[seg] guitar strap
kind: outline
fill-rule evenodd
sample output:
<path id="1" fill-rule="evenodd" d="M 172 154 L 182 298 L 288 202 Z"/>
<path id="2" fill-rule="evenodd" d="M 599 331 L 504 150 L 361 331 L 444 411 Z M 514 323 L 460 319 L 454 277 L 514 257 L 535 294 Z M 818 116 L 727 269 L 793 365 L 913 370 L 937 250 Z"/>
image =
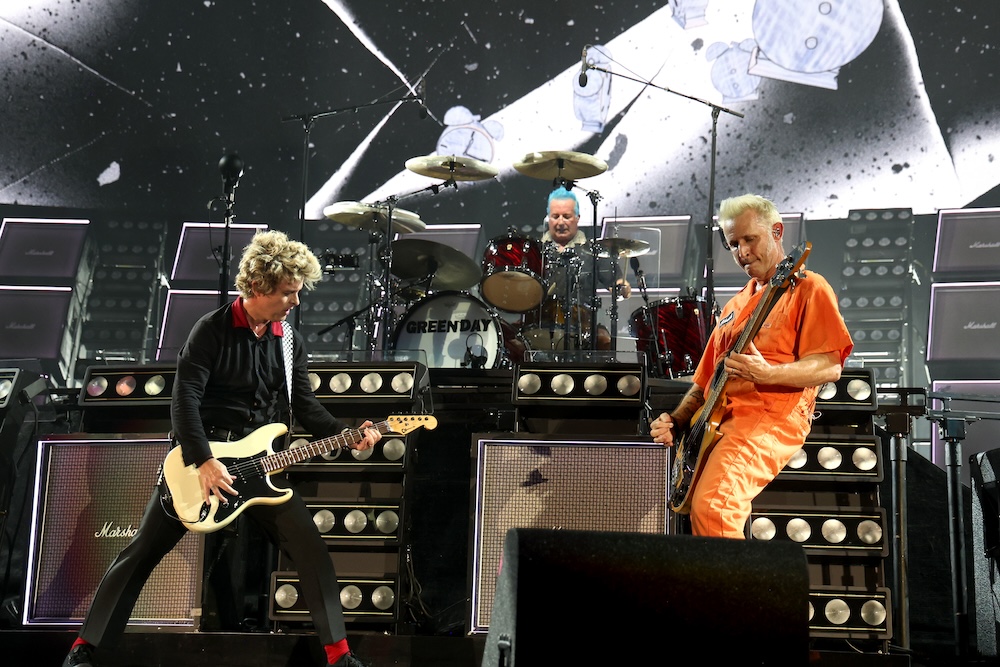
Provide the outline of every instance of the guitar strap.
<path id="1" fill-rule="evenodd" d="M 282 340 L 282 345 L 288 402 L 289 413 L 288 424 L 289 428 L 286 437 L 286 445 L 290 442 L 292 427 L 294 420 L 292 412 L 292 385 L 293 363 L 293 351 L 294 339 L 291 325 L 286 321 L 281 321 L 283 331 Z"/>

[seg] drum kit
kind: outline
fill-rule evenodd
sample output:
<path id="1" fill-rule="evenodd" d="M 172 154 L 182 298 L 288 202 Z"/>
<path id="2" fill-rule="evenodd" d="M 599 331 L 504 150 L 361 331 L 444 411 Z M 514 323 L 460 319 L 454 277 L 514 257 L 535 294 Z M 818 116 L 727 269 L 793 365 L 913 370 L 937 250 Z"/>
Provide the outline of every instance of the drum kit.
<path id="1" fill-rule="evenodd" d="M 324 216 L 345 226 L 370 232 L 373 257 L 381 257 L 381 270 L 370 264 L 368 282 L 371 303 L 355 315 L 366 313 L 367 350 L 422 351 L 430 368 L 504 368 L 523 361 L 527 350 L 613 349 L 613 338 L 604 327 L 591 328 L 594 310 L 579 297 L 587 262 L 610 258 L 617 274 L 617 262 L 649 252 L 648 242 L 624 238 L 605 238 L 558 253 L 553 245 L 521 236 L 513 229 L 489 241 L 479 264 L 457 248 L 423 238 L 406 238 L 410 234 L 424 231 L 427 227 L 416 213 L 395 206 L 397 197 L 381 203 L 338 202 L 324 208 Z M 525 176 L 564 184 L 603 173 L 608 164 L 590 155 L 569 151 L 531 152 L 512 166 Z M 412 158 L 404 164 L 409 171 L 445 182 L 427 188 L 435 193 L 458 182 L 487 180 L 498 176 L 498 168 L 470 157 L 431 155 Z M 659 341 L 646 323 L 651 321 L 645 308 L 631 315 L 640 338 Z M 672 357 L 658 364 L 655 373 L 672 373 Z M 500 315 L 501 311 L 522 316 L 518 327 Z M 658 307 L 655 324 L 675 316 Z M 681 364 L 701 350 L 686 350 L 676 361 Z M 612 299 L 612 331 L 617 327 L 617 301 Z M 468 291 L 477 286 L 483 301 Z"/>

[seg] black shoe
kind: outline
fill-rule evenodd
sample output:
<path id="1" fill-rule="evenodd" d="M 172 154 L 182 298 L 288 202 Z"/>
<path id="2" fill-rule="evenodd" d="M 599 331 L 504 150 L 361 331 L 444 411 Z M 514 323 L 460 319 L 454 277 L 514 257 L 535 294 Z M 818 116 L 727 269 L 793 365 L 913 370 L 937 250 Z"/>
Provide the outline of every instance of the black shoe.
<path id="1" fill-rule="evenodd" d="M 85 644 L 81 644 L 73 648 L 66 657 L 62 663 L 62 667 L 99 667 L 93 657 L 93 647 Z"/>
<path id="2" fill-rule="evenodd" d="M 333 663 L 332 667 L 370 667 L 367 663 L 363 662 L 353 653 L 348 653 L 343 656 L 335 663 Z"/>

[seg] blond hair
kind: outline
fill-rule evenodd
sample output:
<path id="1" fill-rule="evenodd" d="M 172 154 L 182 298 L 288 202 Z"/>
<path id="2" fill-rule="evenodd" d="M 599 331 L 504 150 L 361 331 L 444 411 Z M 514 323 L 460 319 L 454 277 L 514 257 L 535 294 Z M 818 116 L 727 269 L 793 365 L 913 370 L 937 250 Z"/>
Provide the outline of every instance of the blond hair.
<path id="1" fill-rule="evenodd" d="M 316 257 L 306 245 L 297 241 L 290 240 L 285 233 L 274 230 L 257 232 L 249 243 L 244 249 L 235 281 L 235 285 L 244 298 L 250 298 L 254 290 L 261 294 L 269 294 L 285 281 L 294 282 L 301 281 L 306 289 L 311 289 L 322 276 L 322 270 Z"/>
<path id="2" fill-rule="evenodd" d="M 766 226 L 776 222 L 782 222 L 781 216 L 775 204 L 768 199 L 755 194 L 748 193 L 726 199 L 721 202 L 719 210 L 719 221 L 732 220 L 748 210 L 753 210 L 757 215 L 757 221 L 761 226 Z"/>

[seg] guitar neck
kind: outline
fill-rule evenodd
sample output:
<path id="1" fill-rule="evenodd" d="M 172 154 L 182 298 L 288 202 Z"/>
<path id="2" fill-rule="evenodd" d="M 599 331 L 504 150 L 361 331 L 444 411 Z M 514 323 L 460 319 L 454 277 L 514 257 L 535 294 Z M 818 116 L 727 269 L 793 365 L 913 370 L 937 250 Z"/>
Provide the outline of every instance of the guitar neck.
<path id="1" fill-rule="evenodd" d="M 274 453 L 260 459 L 266 473 L 282 469 L 290 465 L 336 450 L 346 450 L 351 449 L 351 445 L 363 439 L 365 432 L 361 429 L 352 429 L 336 435 L 310 442 L 306 445 Z M 376 429 L 382 434 L 392 431 L 388 420 L 376 423 L 369 427 Z"/>

